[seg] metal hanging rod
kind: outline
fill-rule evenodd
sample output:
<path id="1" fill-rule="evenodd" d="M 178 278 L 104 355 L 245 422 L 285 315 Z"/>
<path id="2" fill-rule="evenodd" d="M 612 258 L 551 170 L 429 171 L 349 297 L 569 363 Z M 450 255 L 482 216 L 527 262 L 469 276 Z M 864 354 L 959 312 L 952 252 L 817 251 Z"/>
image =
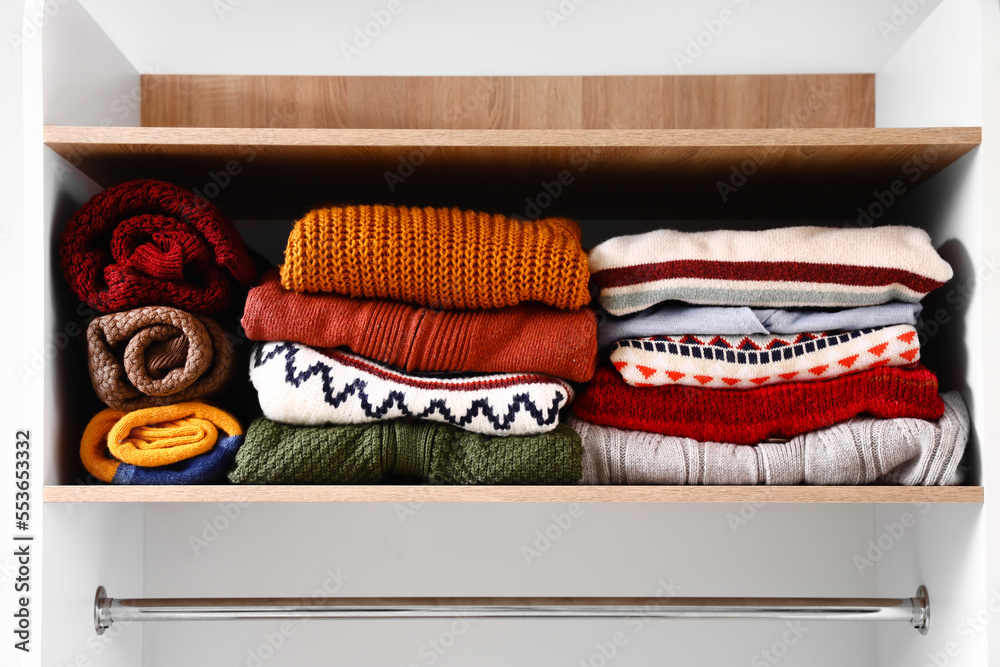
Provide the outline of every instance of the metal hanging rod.
<path id="1" fill-rule="evenodd" d="M 923 635 L 929 630 L 930 610 L 927 588 L 920 586 L 913 598 L 672 598 L 661 600 L 636 597 L 516 597 L 331 598 L 320 603 L 310 598 L 213 598 L 115 599 L 108 597 L 104 587 L 99 585 L 95 599 L 94 616 L 96 633 L 100 635 L 116 621 L 124 622 L 266 619 L 405 618 L 471 617 L 565 618 L 570 617 L 604 618 L 638 616 L 650 618 L 699 619 L 732 618 L 830 620 L 907 621 Z"/>

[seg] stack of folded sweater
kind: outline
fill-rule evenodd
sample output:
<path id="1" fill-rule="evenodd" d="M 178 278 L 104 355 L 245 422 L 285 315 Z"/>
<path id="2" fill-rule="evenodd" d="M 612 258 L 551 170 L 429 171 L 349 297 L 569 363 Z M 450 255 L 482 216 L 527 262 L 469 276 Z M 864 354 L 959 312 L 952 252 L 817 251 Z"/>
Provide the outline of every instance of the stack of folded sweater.
<path id="1" fill-rule="evenodd" d="M 222 480 L 243 440 L 241 425 L 227 412 L 196 399 L 217 396 L 235 371 L 234 352 L 222 326 L 208 315 L 218 313 L 228 306 L 239 285 L 250 286 L 257 273 L 235 228 L 214 206 L 177 186 L 152 179 L 122 183 L 97 194 L 70 220 L 63 235 L 60 252 L 62 270 L 72 290 L 89 307 L 104 314 L 90 321 L 86 336 L 91 382 L 99 398 L 109 407 L 93 418 L 82 437 L 80 454 L 85 467 L 96 479 L 117 484 L 194 484 Z"/>
<path id="2" fill-rule="evenodd" d="M 920 299 L 952 277 L 951 268 L 937 255 L 925 231 L 906 227 L 851 229 L 795 227 L 760 231 L 719 231 L 692 233 L 667 230 L 610 239 L 592 250 L 589 261 L 604 311 L 597 337 L 608 358 L 573 407 L 576 428 L 584 438 L 584 483 L 804 483 L 847 484 L 871 483 L 951 484 L 968 435 L 968 414 L 958 395 L 940 397 L 936 376 L 919 364 L 920 344 L 916 327 Z"/>
<path id="3" fill-rule="evenodd" d="M 316 209 L 297 221 L 287 243 L 284 264 L 249 292 L 242 322 L 248 338 L 255 341 L 249 372 L 264 414 L 252 423 L 228 479 L 239 484 L 347 484 L 406 478 L 445 484 L 577 484 L 581 474 L 581 443 L 575 431 L 559 423 L 559 413 L 575 396 L 569 381 L 586 381 L 593 375 L 596 361 L 596 317 L 587 307 L 589 270 L 576 223 L 558 218 L 526 222 L 471 211 L 383 206 L 351 206 Z"/>

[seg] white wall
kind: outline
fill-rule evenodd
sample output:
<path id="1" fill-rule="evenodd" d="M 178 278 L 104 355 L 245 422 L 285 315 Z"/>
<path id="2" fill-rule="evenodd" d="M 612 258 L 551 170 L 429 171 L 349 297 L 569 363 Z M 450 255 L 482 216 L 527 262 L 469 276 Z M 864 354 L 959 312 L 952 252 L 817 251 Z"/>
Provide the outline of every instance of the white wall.
<path id="1" fill-rule="evenodd" d="M 977 0 L 948 0 L 931 11 L 927 7 L 927 19 L 876 73 L 876 127 L 891 127 L 979 126 L 983 120 L 981 89 L 982 81 L 982 67 L 969 65 L 981 63 L 983 44 L 980 30 L 982 3 Z"/>
<path id="2" fill-rule="evenodd" d="M 983 36 L 984 53 L 983 90 L 984 97 L 983 144 L 980 150 L 983 167 L 983 257 L 988 258 L 995 263 L 1000 254 L 1000 191 L 996 184 L 1000 181 L 1000 78 L 1000 11 L 996 0 L 982 0 L 981 6 L 984 19 Z M 988 573 L 984 594 L 988 597 L 988 609 L 995 614 L 997 609 L 997 599 L 1000 595 L 1000 509 L 993 500 L 985 508 Z M 985 383 L 982 404 L 989 407 L 992 418 L 987 420 L 981 433 L 981 442 L 992 443 L 1000 440 L 1000 420 L 995 417 L 996 406 L 1000 405 L 1000 386 L 996 381 Z M 983 331 L 996 331 L 1000 324 L 1000 279 L 984 282 L 981 297 L 984 305 Z M 1000 487 L 1000 460 L 994 447 L 983 446 L 984 484 L 991 491 Z M 984 352 L 984 365 L 995 378 L 995 370 L 1000 367 L 1000 352 L 990 345 Z M 989 626 L 988 639 L 994 659 L 1000 652 L 1000 623 L 995 620 Z"/>
<path id="3" fill-rule="evenodd" d="M 986 634 L 964 620 L 985 608 L 987 567 L 985 511 L 974 507 L 912 507 L 887 505 L 876 508 L 876 535 L 891 531 L 905 511 L 918 518 L 915 526 L 906 530 L 899 541 L 910 548 L 890 550 L 878 570 L 879 594 L 886 595 L 906 581 L 925 583 L 932 593 L 932 633 L 926 641 L 914 642 L 883 627 L 879 632 L 879 664 L 892 665 L 920 664 L 943 652 L 952 667 L 986 664 L 987 654 Z M 954 359 L 948 368 L 936 369 L 950 388 L 962 389 L 968 401 L 981 448 L 977 452 L 975 470 L 978 474 L 980 457 L 986 459 L 990 439 L 985 430 L 992 408 L 984 393 L 986 368 L 983 285 L 992 274 L 983 243 L 983 157 L 981 148 L 969 154 L 927 183 L 918 183 L 890 213 L 894 224 L 919 224 L 930 230 L 936 245 L 951 244 L 949 259 L 961 258 L 954 283 L 942 288 L 943 293 L 963 286 L 974 290 L 971 302 L 959 306 L 948 297 L 925 310 L 924 317 L 933 319 L 943 310 L 948 320 L 927 345 L 948 346 Z M 947 0 L 939 5 L 876 75 L 876 125 L 881 127 L 960 126 L 982 124 L 983 38 L 981 31 L 983 4 L 978 0 Z M 950 644 L 956 655 L 945 652 Z"/>
<path id="4" fill-rule="evenodd" d="M 875 571 L 858 567 L 855 557 L 865 553 L 874 515 L 871 505 L 650 505 L 460 504 L 264 504 L 222 504 L 146 505 L 144 590 L 148 597 L 316 596 L 581 596 L 620 595 L 656 598 L 663 582 L 674 585 L 676 596 L 873 596 Z M 608 665 L 754 665 L 789 630 L 784 622 L 717 621 L 529 620 L 477 619 L 466 629 L 447 619 L 394 621 L 318 621 L 289 623 L 282 638 L 280 622 L 147 624 L 144 666 L 190 665 L 254 667 L 254 658 L 264 658 L 266 667 L 319 665 L 518 666 L 601 664 L 600 648 L 621 631 L 626 640 Z M 803 623 L 793 644 L 779 647 L 785 666 L 875 666 L 875 626 L 870 623 Z M 911 596 L 909 583 L 892 597 Z M 547 545 L 536 531 L 555 537 Z M 440 652 L 430 642 L 449 644 Z M 899 632 L 918 634 L 902 624 Z"/>
<path id="5" fill-rule="evenodd" d="M 804 0 L 778 3 L 765 0 L 690 0 L 662 2 L 651 0 L 494 0 L 473 3 L 442 0 L 393 0 L 396 15 L 389 14 L 390 0 L 367 0 L 352 3 L 299 0 L 270 3 L 252 0 L 177 0 L 155 3 L 120 0 L 82 0 L 87 8 L 140 72 L 231 74 L 447 75 L 809 73 L 876 72 L 941 0 Z M 687 58 L 688 40 L 698 40 L 707 23 L 718 34 L 704 33 L 701 53 L 693 46 L 691 62 L 677 61 L 675 53 Z M 372 12 L 383 16 L 385 28 L 372 24 L 370 44 L 352 43 L 373 19 Z"/>
<path id="6" fill-rule="evenodd" d="M 138 504 L 109 504 L 60 503 L 45 505 L 46 534 L 45 581 L 47 591 L 43 617 L 47 636 L 40 665 L 56 667 L 136 667 L 142 654 L 144 630 L 141 623 L 122 623 L 114 625 L 101 636 L 95 634 L 92 610 L 97 586 L 104 585 L 113 597 L 117 591 L 129 591 L 129 595 L 140 596 L 143 576 L 143 506 Z"/>

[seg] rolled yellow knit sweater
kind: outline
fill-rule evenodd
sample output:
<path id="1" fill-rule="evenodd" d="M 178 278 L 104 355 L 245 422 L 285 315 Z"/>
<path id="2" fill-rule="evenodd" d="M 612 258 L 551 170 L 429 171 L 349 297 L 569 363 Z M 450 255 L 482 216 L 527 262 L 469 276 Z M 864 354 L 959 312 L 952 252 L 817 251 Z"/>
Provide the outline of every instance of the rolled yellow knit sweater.
<path id="1" fill-rule="evenodd" d="M 524 301 L 537 301 L 562 309 L 578 309 L 589 302 L 587 257 L 580 245 L 580 229 L 565 217 L 522 222 L 501 216 L 456 209 L 414 208 L 375 205 L 318 208 L 297 221 L 288 241 L 280 277 L 283 288 L 298 292 L 332 292 L 355 297 L 382 298 L 441 309 L 482 309 L 512 306 Z"/>
<path id="2" fill-rule="evenodd" d="M 212 450 L 219 439 L 220 430 L 227 436 L 241 436 L 242 429 L 238 421 L 230 414 L 218 408 L 197 401 L 193 401 L 126 412 L 108 408 L 96 415 L 87 426 L 82 437 L 80 453 L 85 468 L 98 479 L 112 483 L 123 464 L 145 468 L 165 466 L 187 460 Z"/>

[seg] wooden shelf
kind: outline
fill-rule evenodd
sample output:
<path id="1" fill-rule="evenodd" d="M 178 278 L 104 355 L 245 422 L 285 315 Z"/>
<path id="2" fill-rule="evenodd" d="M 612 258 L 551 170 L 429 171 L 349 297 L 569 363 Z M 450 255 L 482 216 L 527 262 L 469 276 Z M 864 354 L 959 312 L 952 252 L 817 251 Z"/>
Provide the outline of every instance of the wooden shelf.
<path id="1" fill-rule="evenodd" d="M 911 191 L 980 144 L 981 128 L 895 128 L 652 130 L 483 130 L 46 127 L 45 144 L 103 187 L 134 178 L 160 177 L 205 194 L 233 219 L 289 221 L 324 203 L 347 202 L 454 206 L 506 213 L 521 213 L 530 199 L 567 169 L 573 179 L 542 213 L 588 220 L 727 220 L 727 226 L 755 225 L 757 219 L 854 219 L 857 207 L 872 202 L 873 191 L 886 191 L 897 178 Z M 688 487 L 654 486 L 597 487 L 395 486 L 217 486 L 183 487 L 46 486 L 45 502 L 691 502 L 862 503 L 983 502 L 983 487 Z M 754 171 L 728 200 L 720 196 L 718 182 L 731 182 L 733 171 L 749 163 Z M 403 177 L 391 188 L 386 173 Z"/>
<path id="2" fill-rule="evenodd" d="M 656 219 L 681 217 L 714 218 L 777 216 L 826 218 L 852 216 L 857 206 L 869 203 L 875 190 L 884 191 L 898 178 L 910 191 L 981 143 L 981 128 L 879 128 L 660 130 L 433 130 L 117 127 L 46 127 L 45 144 L 103 186 L 138 177 L 160 177 L 207 194 L 234 218 L 290 219 L 317 205 L 339 201 L 459 206 L 507 213 L 525 210 L 526 202 L 566 170 L 573 179 L 544 211 L 544 215 L 566 215 L 582 219 L 620 218 L 626 201 L 629 216 Z M 224 187 L 213 186 L 212 174 L 225 173 L 228 164 L 237 173 L 222 177 Z M 718 183 L 736 184 L 737 192 L 724 197 Z M 747 177 L 733 175 L 741 166 L 752 173 Z"/>
<path id="3" fill-rule="evenodd" d="M 863 486 L 605 486 L 404 486 L 249 486 L 216 485 L 208 486 L 45 486 L 44 502 L 408 502 L 578 502 L 713 503 L 717 502 L 798 503 L 983 503 L 984 491 L 982 486 L 931 487 Z"/>

